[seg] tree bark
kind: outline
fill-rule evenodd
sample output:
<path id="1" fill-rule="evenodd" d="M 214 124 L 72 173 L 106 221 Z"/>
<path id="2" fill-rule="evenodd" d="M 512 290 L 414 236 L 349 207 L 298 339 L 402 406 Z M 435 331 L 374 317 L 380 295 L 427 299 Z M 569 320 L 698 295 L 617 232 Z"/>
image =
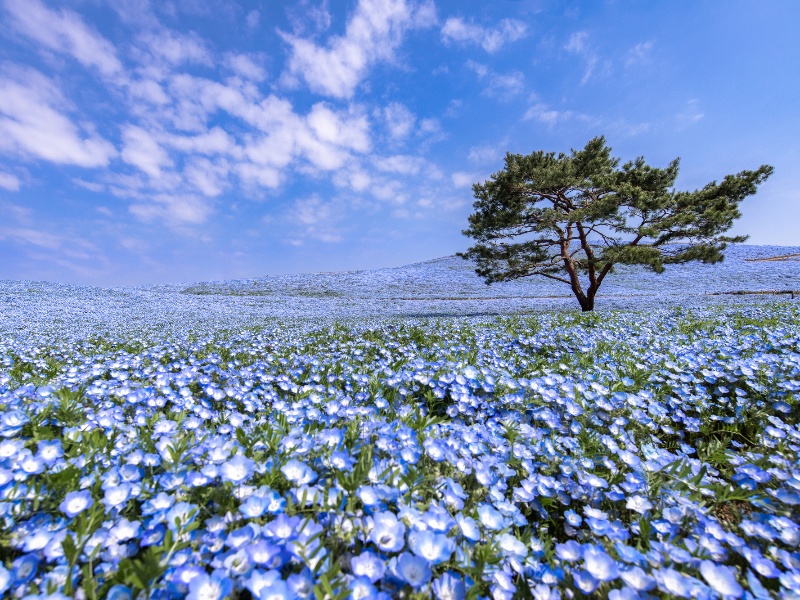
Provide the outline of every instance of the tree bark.
<path id="1" fill-rule="evenodd" d="M 586 296 L 582 299 L 578 298 L 583 312 L 589 312 L 593 311 L 594 307 L 594 296 Z"/>

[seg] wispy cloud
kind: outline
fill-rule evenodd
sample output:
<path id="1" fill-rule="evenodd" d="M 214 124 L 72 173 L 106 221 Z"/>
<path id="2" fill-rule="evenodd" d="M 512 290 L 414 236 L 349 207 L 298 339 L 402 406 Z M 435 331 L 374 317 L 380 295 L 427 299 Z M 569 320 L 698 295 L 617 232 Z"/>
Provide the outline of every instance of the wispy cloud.
<path id="1" fill-rule="evenodd" d="M 144 32 L 141 37 L 141 42 L 152 55 L 158 60 L 165 61 L 171 65 L 175 66 L 183 64 L 193 64 L 212 65 L 212 55 L 205 43 L 200 37 L 192 33 L 182 33 L 162 27 Z"/>
<path id="2" fill-rule="evenodd" d="M 652 50 L 655 44 L 654 40 L 649 40 L 637 44 L 628 50 L 625 56 L 624 65 L 627 69 L 638 65 L 646 65 L 650 63 Z"/>
<path id="3" fill-rule="evenodd" d="M 524 74 L 518 71 L 514 71 L 507 73 L 499 73 L 492 70 L 484 64 L 469 60 L 466 64 L 468 68 L 475 72 L 479 80 L 485 84 L 483 91 L 485 95 L 502 99 L 507 99 L 517 95 L 523 91 L 525 86 L 525 79 Z"/>
<path id="4" fill-rule="evenodd" d="M 599 58 L 597 53 L 590 43 L 588 31 L 580 31 L 572 34 L 564 46 L 566 51 L 582 58 L 584 62 L 584 73 L 580 82 L 584 84 L 591 78 L 599 62 Z"/>
<path id="5" fill-rule="evenodd" d="M 394 140 L 401 140 L 406 138 L 413 131 L 416 121 L 416 116 L 404 105 L 397 102 L 393 102 L 386 106 L 383 111 L 382 116 L 384 120 L 390 137 Z"/>
<path id="6" fill-rule="evenodd" d="M 452 182 L 454 187 L 459 188 L 470 188 L 477 179 L 474 173 L 459 171 L 452 174 Z"/>
<path id="7" fill-rule="evenodd" d="M 78 236 L 53 232 L 30 226 L 18 225 L 0 227 L 0 241 L 6 241 L 16 246 L 21 254 L 41 263 L 55 265 L 69 270 L 82 276 L 93 277 L 98 275 L 110 261 L 99 246 Z"/>
<path id="8" fill-rule="evenodd" d="M 499 162 L 503 157 L 507 149 L 508 143 L 508 139 L 504 139 L 500 143 L 491 145 L 480 145 L 471 147 L 466 158 L 472 163 L 480 165 Z"/>
<path id="9" fill-rule="evenodd" d="M 495 27 L 485 27 L 465 20 L 459 17 L 453 17 L 446 20 L 441 30 L 442 39 L 446 42 L 453 42 L 480 45 L 487 53 L 495 53 L 505 45 L 521 39 L 525 36 L 527 28 L 524 22 L 513 19 L 504 19 Z"/>
<path id="10" fill-rule="evenodd" d="M 56 163 L 92 167 L 106 166 L 117 153 L 112 144 L 93 131 L 79 128 L 65 113 L 68 103 L 51 79 L 32 69 L 5 65 L 0 71 L 0 152 L 15 153 L 26 155 Z"/>
<path id="11" fill-rule="evenodd" d="M 339 201 L 323 201 L 317 194 L 310 197 L 295 201 L 288 216 L 289 220 L 295 224 L 295 230 L 287 241 L 294 245 L 302 245 L 307 239 L 311 239 L 328 243 L 341 242 L 343 238 L 341 227 L 341 222 L 343 218 L 344 208 Z"/>
<path id="12" fill-rule="evenodd" d="M 4 6 L 11 19 L 11 24 L 20 32 L 51 50 L 68 54 L 85 66 L 98 69 L 105 76 L 115 75 L 122 70 L 122 65 L 117 56 L 115 48 L 109 41 L 86 25 L 82 19 L 74 12 L 64 9 L 58 11 L 49 9 L 39 0 L 5 0 Z"/>
<path id="13" fill-rule="evenodd" d="M 704 118 L 705 114 L 699 108 L 699 99 L 690 99 L 683 110 L 676 115 L 676 119 L 681 126 L 688 126 L 698 122 Z"/>
<path id="14" fill-rule="evenodd" d="M 4 172 L 0 172 L 0 189 L 4 189 L 8 191 L 19 191 L 21 184 L 20 179 L 15 175 L 10 173 Z"/>
<path id="15" fill-rule="evenodd" d="M 344 36 L 333 36 L 325 46 L 317 45 L 313 40 L 286 33 L 280 33 L 290 47 L 290 57 L 288 63 L 288 76 L 304 80 L 313 92 L 336 98 L 350 98 L 372 65 L 381 61 L 391 61 L 405 34 L 408 30 L 426 25 L 415 14 L 417 8 L 404 0 L 359 0 L 358 6 L 348 21 Z"/>

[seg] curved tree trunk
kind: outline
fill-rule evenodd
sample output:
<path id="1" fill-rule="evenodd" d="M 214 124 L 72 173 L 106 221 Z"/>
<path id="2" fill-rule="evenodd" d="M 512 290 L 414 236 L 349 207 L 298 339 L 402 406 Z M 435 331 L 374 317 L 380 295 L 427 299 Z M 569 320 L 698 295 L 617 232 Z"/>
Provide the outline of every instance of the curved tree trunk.
<path id="1" fill-rule="evenodd" d="M 579 300 L 582 310 L 582 312 L 588 312 L 593 311 L 594 307 L 594 296 L 586 296 Z"/>

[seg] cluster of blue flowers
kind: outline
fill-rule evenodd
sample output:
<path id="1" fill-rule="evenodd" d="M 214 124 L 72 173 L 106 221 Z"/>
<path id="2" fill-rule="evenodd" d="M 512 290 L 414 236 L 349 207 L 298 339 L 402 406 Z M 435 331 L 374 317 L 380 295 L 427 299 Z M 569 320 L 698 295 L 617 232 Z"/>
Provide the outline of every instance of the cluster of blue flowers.
<path id="1" fill-rule="evenodd" d="M 673 310 L 580 316 L 545 314 L 531 317 L 396 320 L 376 326 L 359 323 L 215 333 L 175 338 L 90 339 L 79 337 L 33 341 L 10 336 L 0 342 L 0 593 L 19 598 L 340 598 L 543 599 L 595 597 L 761 598 L 800 597 L 800 310 L 790 302 L 684 312 Z"/>

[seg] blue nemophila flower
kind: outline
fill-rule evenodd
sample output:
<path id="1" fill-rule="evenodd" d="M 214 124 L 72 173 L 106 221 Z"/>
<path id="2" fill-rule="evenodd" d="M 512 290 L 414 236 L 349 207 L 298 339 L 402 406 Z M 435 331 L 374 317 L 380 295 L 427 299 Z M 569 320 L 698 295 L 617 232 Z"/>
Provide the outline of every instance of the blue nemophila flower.
<path id="1" fill-rule="evenodd" d="M 159 523 L 145 530 L 141 536 L 139 543 L 143 547 L 157 545 L 163 540 L 167 529 L 163 523 Z"/>
<path id="2" fill-rule="evenodd" d="M 369 535 L 369 540 L 373 542 L 379 549 L 385 552 L 398 552 L 404 547 L 406 527 L 403 523 L 398 521 L 395 513 L 387 512 L 376 513 L 372 518 L 373 525 Z"/>
<path id="3" fill-rule="evenodd" d="M 220 468 L 220 475 L 223 481 L 229 482 L 238 485 L 248 480 L 252 475 L 255 468 L 255 461 L 237 453 L 237 455 L 223 463 Z"/>
<path id="4" fill-rule="evenodd" d="M 591 574 L 581 569 L 577 569 L 571 572 L 574 584 L 585 594 L 590 594 L 599 586 L 599 581 Z"/>
<path id="5" fill-rule="evenodd" d="M 56 439 L 57 440 L 43 440 L 38 443 L 38 447 L 37 458 L 41 459 L 48 467 L 52 467 L 57 460 L 63 456 L 63 450 L 61 441 Z"/>
<path id="6" fill-rule="evenodd" d="M 268 586 L 260 589 L 258 597 L 259 600 L 294 600 L 296 596 L 293 590 L 289 586 L 287 582 L 279 579 Z"/>
<path id="7" fill-rule="evenodd" d="M 230 548 L 237 549 L 244 547 L 252 542 L 257 534 L 257 532 L 252 526 L 245 526 L 229 532 L 225 540 L 225 545 Z"/>
<path id="8" fill-rule="evenodd" d="M 123 483 L 122 484 L 107 488 L 102 503 L 109 509 L 119 509 L 123 508 L 130 498 L 133 490 L 132 484 Z"/>
<path id="9" fill-rule="evenodd" d="M 736 580 L 736 575 L 732 568 L 725 565 L 719 565 L 711 561 L 705 560 L 700 563 L 700 571 L 704 578 L 712 588 L 726 598 L 740 598 L 744 591 L 742 587 Z"/>
<path id="10" fill-rule="evenodd" d="M 438 533 L 428 530 L 423 531 L 413 531 L 409 534 L 408 541 L 409 549 L 416 555 L 424 558 L 433 565 L 437 565 L 448 560 L 452 555 L 455 549 L 455 540 L 446 536 L 445 534 Z"/>
<path id="11" fill-rule="evenodd" d="M 198 507 L 192 503 L 184 502 L 177 502 L 166 512 L 165 516 L 168 528 L 175 530 L 183 528 L 194 521 L 198 513 Z"/>
<path id="12" fill-rule="evenodd" d="M 499 547 L 503 553 L 509 556 L 514 556 L 519 558 L 523 558 L 528 555 L 528 550 L 527 546 L 513 535 L 509 533 L 500 535 L 497 539 L 497 542 Z"/>
<path id="13" fill-rule="evenodd" d="M 431 578 L 431 570 L 428 561 L 421 557 L 413 555 L 407 552 L 404 552 L 395 559 L 394 569 L 397 576 L 410 585 L 413 589 L 418 589 L 427 583 Z"/>
<path id="14" fill-rule="evenodd" d="M 37 529 L 28 534 L 22 541 L 22 550 L 27 553 L 41 550 L 46 547 L 46 546 L 53 537 L 53 532 L 43 528 L 37 528 Z"/>
<path id="15" fill-rule="evenodd" d="M 590 545 L 584 548 L 583 556 L 584 562 L 584 569 L 600 581 L 610 581 L 619 577 L 619 571 L 615 560 L 604 551 L 601 547 Z"/>
<path id="16" fill-rule="evenodd" d="M 378 590 L 369 578 L 362 576 L 356 576 L 350 581 L 349 585 L 351 593 L 349 597 L 353 600 L 363 600 L 372 599 L 376 597 Z"/>
<path id="17" fill-rule="evenodd" d="M 316 472 L 304 463 L 295 459 L 291 459 L 281 467 L 281 471 L 287 479 L 289 481 L 297 485 L 304 485 L 312 483 L 316 480 L 317 476 Z"/>
<path id="18" fill-rule="evenodd" d="M 638 566 L 633 567 L 621 571 L 620 576 L 627 585 L 639 591 L 647 591 L 655 587 L 655 582 L 654 578 L 648 575 Z"/>
<path id="19" fill-rule="evenodd" d="M 259 598 L 262 590 L 268 590 L 278 582 L 282 581 L 280 572 L 276 570 L 262 571 L 255 568 L 244 582 L 244 587 L 251 592 L 254 598 Z"/>
<path id="20" fill-rule="evenodd" d="M 359 555 L 351 559 L 351 568 L 354 575 L 366 577 L 370 581 L 374 583 L 383 578 L 385 571 L 385 563 L 380 557 L 369 551 L 364 551 Z"/>
<path id="21" fill-rule="evenodd" d="M 175 593 L 184 595 L 188 593 L 188 587 L 191 581 L 195 578 L 202 575 L 207 575 L 205 569 L 195 565 L 188 565 L 184 564 L 179 566 L 172 572 L 169 584 L 169 590 Z"/>
<path id="22" fill-rule="evenodd" d="M 5 593 L 9 588 L 11 584 L 12 580 L 12 574 L 2 565 L 0 565 L 0 594 Z"/>
<path id="23" fill-rule="evenodd" d="M 133 600 L 133 595 L 131 589 L 124 585 L 120 584 L 117 584 L 108 589 L 106 600 Z"/>
<path id="24" fill-rule="evenodd" d="M 75 491 L 67 493 L 64 500 L 60 503 L 59 508 L 68 518 L 73 518 L 85 510 L 93 505 L 93 501 L 91 492 L 87 490 Z"/>
<path id="25" fill-rule="evenodd" d="M 229 596 L 233 588 L 233 582 L 222 570 L 216 570 L 211 575 L 205 574 L 201 574 L 196 576 L 189 581 L 187 600 L 221 600 Z"/>
<path id="26" fill-rule="evenodd" d="M 483 503 L 478 506 L 478 515 L 481 522 L 486 528 L 495 531 L 503 529 L 509 525 L 508 520 L 497 510 L 489 504 Z"/>
<path id="27" fill-rule="evenodd" d="M 252 562 L 256 564 L 261 565 L 269 569 L 278 569 L 284 564 L 284 550 L 279 546 L 271 543 L 263 539 L 260 539 L 255 542 L 245 547 Z"/>
<path id="28" fill-rule="evenodd" d="M 141 523 L 138 521 L 130 521 L 126 518 L 122 518 L 108 531 L 111 539 L 118 543 L 130 540 L 138 537 L 141 529 Z"/>
<path id="29" fill-rule="evenodd" d="M 246 519 L 254 519 L 262 516 L 267 510 L 270 504 L 270 500 L 268 498 L 252 495 L 245 502 L 240 505 L 239 510 Z"/>
<path id="30" fill-rule="evenodd" d="M 659 588 L 668 593 L 681 598 L 687 598 L 691 597 L 694 579 L 687 576 L 674 569 L 668 568 L 652 571 Z"/>
<path id="31" fill-rule="evenodd" d="M 645 514 L 653 508 L 653 504 L 646 498 L 640 495 L 629 496 L 626 502 L 626 508 L 634 511 L 640 514 Z"/>
<path id="32" fill-rule="evenodd" d="M 290 517 L 283 513 L 280 513 L 277 518 L 264 526 L 263 531 L 266 536 L 273 538 L 279 542 L 284 542 L 295 538 L 298 534 L 298 530 L 301 524 L 301 518 L 297 516 Z"/>
<path id="33" fill-rule="evenodd" d="M 435 597 L 439 600 L 463 600 L 466 596 L 466 586 L 462 578 L 453 572 L 449 571 L 444 573 L 432 582 L 432 587 Z"/>
<path id="34" fill-rule="evenodd" d="M 556 544 L 555 549 L 556 554 L 561 560 L 569 562 L 574 562 L 581 559 L 583 556 L 583 546 L 580 544 L 572 540 L 566 541 L 568 542 Z"/>
<path id="35" fill-rule="evenodd" d="M 459 513 L 455 518 L 457 524 L 463 536 L 467 539 L 473 542 L 478 542 L 481 538 L 481 534 L 477 524 L 474 519 Z"/>
<path id="36" fill-rule="evenodd" d="M 35 554 L 27 554 L 14 560 L 12 564 L 12 572 L 11 576 L 15 585 L 19 585 L 30 582 L 36 574 L 39 568 L 40 560 Z"/>
<path id="37" fill-rule="evenodd" d="M 174 503 L 174 498 L 165 492 L 161 492 L 154 497 L 142 503 L 141 508 L 142 514 L 146 516 L 155 515 L 159 513 L 165 513 Z"/>
<path id="38" fill-rule="evenodd" d="M 574 527 L 579 527 L 583 521 L 582 517 L 573 510 L 571 509 L 564 512 L 564 516 L 568 524 Z"/>

